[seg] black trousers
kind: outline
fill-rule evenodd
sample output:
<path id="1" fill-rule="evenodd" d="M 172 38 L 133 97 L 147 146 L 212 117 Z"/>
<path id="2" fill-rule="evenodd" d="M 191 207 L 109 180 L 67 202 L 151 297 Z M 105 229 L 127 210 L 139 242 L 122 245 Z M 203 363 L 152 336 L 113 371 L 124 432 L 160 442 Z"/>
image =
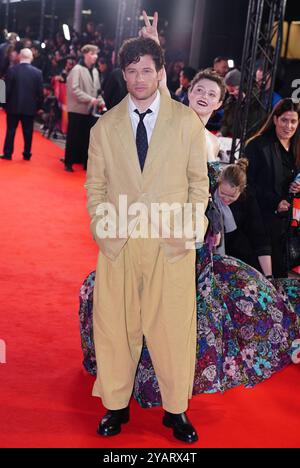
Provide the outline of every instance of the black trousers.
<path id="1" fill-rule="evenodd" d="M 24 140 L 24 150 L 23 154 L 24 158 L 29 159 L 31 156 L 31 151 L 33 131 L 34 116 L 25 115 L 21 114 L 13 114 L 7 113 L 7 126 L 6 135 L 3 152 L 5 156 L 10 157 L 12 156 L 14 149 L 14 140 L 16 131 L 19 121 L 21 121 L 22 128 Z"/>
<path id="2" fill-rule="evenodd" d="M 96 122 L 97 118 L 91 115 L 85 115 L 77 113 L 69 112 L 68 115 L 68 126 L 66 143 L 65 154 L 65 166 L 71 166 L 75 163 L 82 163 L 85 168 L 86 168 L 88 157 L 88 151 L 89 143 L 90 131 L 92 127 Z"/>
<path id="3" fill-rule="evenodd" d="M 272 250 L 272 266 L 273 274 L 275 278 L 283 278 L 288 276 L 287 259 L 287 235 L 289 219 L 286 214 L 278 215 L 273 214 L 269 214 L 264 217 L 265 224 L 269 237 Z"/>

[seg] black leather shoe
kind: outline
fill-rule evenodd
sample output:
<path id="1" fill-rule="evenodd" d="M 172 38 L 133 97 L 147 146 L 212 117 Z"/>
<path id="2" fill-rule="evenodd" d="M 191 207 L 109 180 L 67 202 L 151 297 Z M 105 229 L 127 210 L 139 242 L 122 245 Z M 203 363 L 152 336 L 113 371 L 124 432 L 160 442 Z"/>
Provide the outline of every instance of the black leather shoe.
<path id="1" fill-rule="evenodd" d="M 129 407 L 126 408 L 118 410 L 109 410 L 105 415 L 101 421 L 97 429 L 97 433 L 103 436 L 111 436 L 116 435 L 121 432 L 121 425 L 129 422 Z"/>
<path id="2" fill-rule="evenodd" d="M 188 419 L 185 413 L 177 414 L 170 413 L 166 411 L 163 418 L 163 424 L 167 427 L 172 428 L 174 437 L 182 441 L 189 443 L 193 443 L 198 440 L 198 436 L 194 428 L 191 423 Z"/>
<path id="3" fill-rule="evenodd" d="M 13 159 L 12 158 L 11 156 L 4 155 L 0 155 L 0 159 L 9 160 Z"/>
<path id="4" fill-rule="evenodd" d="M 71 165 L 65 165 L 64 169 L 66 170 L 64 171 L 70 172 L 74 172 L 74 171 Z"/>

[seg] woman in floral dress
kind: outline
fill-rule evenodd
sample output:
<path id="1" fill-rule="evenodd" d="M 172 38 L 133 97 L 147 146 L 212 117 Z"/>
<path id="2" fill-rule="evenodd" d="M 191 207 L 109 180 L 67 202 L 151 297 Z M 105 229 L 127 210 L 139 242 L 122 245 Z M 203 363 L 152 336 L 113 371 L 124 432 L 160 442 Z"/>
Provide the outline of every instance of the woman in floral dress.
<path id="1" fill-rule="evenodd" d="M 251 387 L 264 380 L 290 363 L 296 340 L 300 338 L 300 282 L 296 280 L 277 280 L 276 287 L 256 270 L 238 259 L 224 255 L 216 254 L 211 242 L 207 242 L 202 248 L 197 250 L 196 273 L 197 307 L 197 352 L 193 394 L 221 392 L 240 385 Z M 147 348 L 144 346 L 135 381 L 134 396 L 142 406 L 146 407 L 160 404 L 160 395 L 155 374 Z M 220 169 L 220 163 L 211 163 L 208 168 L 212 186 L 216 183 Z"/>

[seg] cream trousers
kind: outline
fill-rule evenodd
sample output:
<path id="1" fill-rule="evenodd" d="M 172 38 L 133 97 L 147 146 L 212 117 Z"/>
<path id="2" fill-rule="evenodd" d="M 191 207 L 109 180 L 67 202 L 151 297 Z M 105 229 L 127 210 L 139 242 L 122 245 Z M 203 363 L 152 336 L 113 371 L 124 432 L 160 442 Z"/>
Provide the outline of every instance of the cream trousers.
<path id="1" fill-rule="evenodd" d="M 188 250 L 185 256 L 173 264 L 168 261 L 157 239 L 134 239 L 130 238 L 115 261 L 111 261 L 100 252 L 98 260 L 93 303 L 94 336 L 98 373 L 92 394 L 102 398 L 103 405 L 107 408 L 113 410 L 124 408 L 128 405 L 132 393 L 135 375 L 141 352 L 144 334 L 158 381 L 164 409 L 173 413 L 181 413 L 187 409 L 188 401 L 192 394 L 196 352 L 196 302 L 195 279 L 195 250 Z"/>

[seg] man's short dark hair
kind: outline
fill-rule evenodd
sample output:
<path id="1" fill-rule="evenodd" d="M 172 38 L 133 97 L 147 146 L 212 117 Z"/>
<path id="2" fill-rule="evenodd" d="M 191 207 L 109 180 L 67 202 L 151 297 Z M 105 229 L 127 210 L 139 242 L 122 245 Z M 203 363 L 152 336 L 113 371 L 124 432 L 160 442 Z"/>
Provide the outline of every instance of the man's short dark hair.
<path id="1" fill-rule="evenodd" d="M 119 61 L 121 69 L 124 70 L 129 64 L 139 62 L 141 57 L 147 55 L 151 56 L 155 64 L 156 71 L 161 70 L 165 64 L 163 51 L 158 43 L 151 39 L 140 37 L 127 40 L 123 43 L 120 49 L 119 54 Z"/>
<path id="2" fill-rule="evenodd" d="M 81 49 L 81 53 L 84 55 L 90 52 L 97 53 L 99 52 L 99 48 L 96 46 L 92 44 L 88 44 L 84 45 Z"/>

